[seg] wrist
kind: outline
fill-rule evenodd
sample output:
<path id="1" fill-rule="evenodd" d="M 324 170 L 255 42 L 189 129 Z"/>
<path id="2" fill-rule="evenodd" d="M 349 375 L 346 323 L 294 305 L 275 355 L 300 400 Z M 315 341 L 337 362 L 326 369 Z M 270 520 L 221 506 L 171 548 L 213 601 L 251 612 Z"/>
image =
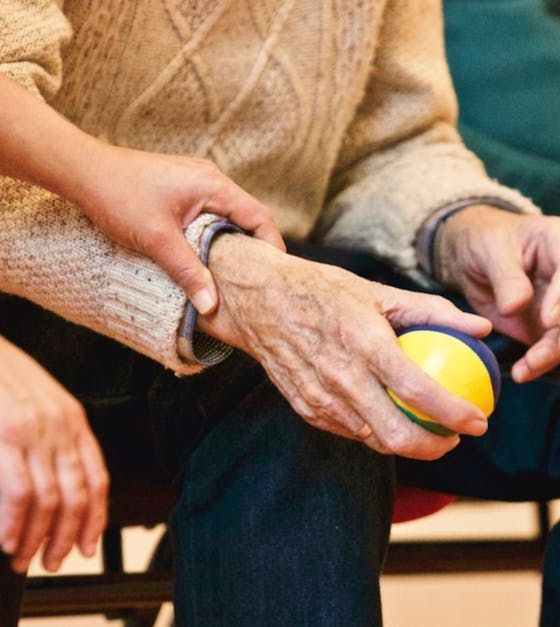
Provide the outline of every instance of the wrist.
<path id="1" fill-rule="evenodd" d="M 515 218 L 516 215 L 506 210 L 492 206 L 480 204 L 466 207 L 454 213 L 439 225 L 434 238 L 432 265 L 432 276 L 441 283 L 449 287 L 458 288 L 462 271 L 459 267 L 459 259 L 461 255 L 461 249 L 468 247 L 473 235 L 480 233 L 484 225 L 495 220 L 502 221 L 505 214 Z"/>
<path id="2" fill-rule="evenodd" d="M 285 299 L 286 293 L 282 287 L 282 282 L 288 282 L 292 265 L 300 260 L 284 253 L 263 241 L 240 234 L 224 233 L 217 236 L 211 245 L 208 266 L 214 278 L 219 294 L 219 306 L 210 316 L 198 316 L 197 329 L 230 345 L 248 352 L 247 334 L 255 314 L 264 309 L 266 305 L 275 300 L 276 296 Z"/>
<path id="3" fill-rule="evenodd" d="M 72 147 L 67 150 L 66 160 L 71 162 L 60 181 L 56 192 L 70 202 L 79 207 L 82 212 L 91 218 L 99 206 L 103 206 L 114 177 L 115 169 L 112 165 L 115 159 L 114 152 L 121 150 L 77 129 L 79 134 L 73 138 Z"/>

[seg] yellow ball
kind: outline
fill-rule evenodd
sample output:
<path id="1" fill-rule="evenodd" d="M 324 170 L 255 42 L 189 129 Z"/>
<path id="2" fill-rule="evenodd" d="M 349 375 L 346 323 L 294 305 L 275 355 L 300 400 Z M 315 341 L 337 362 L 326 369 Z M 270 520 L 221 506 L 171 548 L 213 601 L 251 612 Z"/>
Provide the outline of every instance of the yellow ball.
<path id="1" fill-rule="evenodd" d="M 478 406 L 488 418 L 494 410 L 499 396 L 501 381 L 499 366 L 493 353 L 483 342 L 448 327 L 430 326 L 410 327 L 401 333 L 398 338 L 401 347 L 408 356 L 434 379 L 453 394 Z M 410 406 L 389 388 L 388 393 L 399 409 L 412 420 L 434 433 L 448 435 L 453 433 L 428 415 Z"/>

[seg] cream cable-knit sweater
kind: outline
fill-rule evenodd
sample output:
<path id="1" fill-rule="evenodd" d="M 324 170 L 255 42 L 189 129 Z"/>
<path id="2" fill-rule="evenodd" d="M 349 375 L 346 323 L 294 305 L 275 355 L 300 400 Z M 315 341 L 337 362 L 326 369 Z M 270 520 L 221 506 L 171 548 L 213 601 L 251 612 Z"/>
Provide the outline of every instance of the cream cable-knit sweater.
<path id="1" fill-rule="evenodd" d="M 464 148 L 455 131 L 456 105 L 444 59 L 440 2 L 436 0 L 77 0 L 1 0 L 0 5 L 0 70 L 20 82 L 86 131 L 114 143 L 154 151 L 206 157 L 256 197 L 272 207 L 284 234 L 297 238 L 320 237 L 328 241 L 370 249 L 410 273 L 416 272 L 415 235 L 424 220 L 443 206 L 466 198 L 495 197 L 524 211 L 536 211 L 530 201 L 488 179 L 479 161 Z M 0 289 L 22 295 L 76 322 L 106 334 L 181 372 L 192 372 L 194 366 L 182 363 L 176 352 L 176 331 L 186 301 L 181 291 L 153 264 L 112 244 L 69 204 L 43 190 L 4 178 L 0 182 Z"/>

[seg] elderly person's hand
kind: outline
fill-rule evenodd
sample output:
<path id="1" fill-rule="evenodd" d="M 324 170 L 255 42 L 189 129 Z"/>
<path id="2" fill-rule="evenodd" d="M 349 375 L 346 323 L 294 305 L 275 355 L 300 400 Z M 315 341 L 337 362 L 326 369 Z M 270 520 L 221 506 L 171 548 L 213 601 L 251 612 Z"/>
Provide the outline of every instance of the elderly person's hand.
<path id="1" fill-rule="evenodd" d="M 376 451 L 423 459 L 435 459 L 458 444 L 458 436 L 443 437 L 433 434 L 414 424 L 397 409 L 384 389 L 389 386 L 403 399 L 458 433 L 480 435 L 486 431 L 486 419 L 478 408 L 450 394 L 412 362 L 400 349 L 393 329 L 427 323 L 447 325 L 475 336 L 484 336 L 492 325 L 482 317 L 462 312 L 444 298 L 407 292 L 362 279 L 344 270 L 283 254 L 262 242 L 239 235 L 222 235 L 211 245 L 210 266 L 220 290 L 220 305 L 216 313 L 198 321 L 201 329 L 253 355 L 264 367 L 272 380 L 297 413 L 314 426 L 350 438 L 369 433 L 364 442 Z"/>
<path id="2" fill-rule="evenodd" d="M 25 572 L 33 555 L 44 545 L 43 564 L 49 571 L 55 571 L 75 543 L 86 557 L 93 555 L 98 540 L 106 524 L 108 477 L 100 449 L 89 427 L 81 405 L 38 364 L 30 357 L 0 336 L 0 544 L 4 552 L 12 556 L 12 568 L 18 572 Z"/>
<path id="3" fill-rule="evenodd" d="M 437 275 L 442 282 L 463 292 L 475 310 L 490 319 L 497 330 L 529 346 L 529 351 L 513 366 L 512 375 L 517 382 L 529 381 L 543 374 L 560 363 L 560 242 L 560 218 L 554 217 L 519 215 L 485 206 L 478 206 L 462 210 L 450 218 L 439 230 L 437 235 L 435 264 Z"/>

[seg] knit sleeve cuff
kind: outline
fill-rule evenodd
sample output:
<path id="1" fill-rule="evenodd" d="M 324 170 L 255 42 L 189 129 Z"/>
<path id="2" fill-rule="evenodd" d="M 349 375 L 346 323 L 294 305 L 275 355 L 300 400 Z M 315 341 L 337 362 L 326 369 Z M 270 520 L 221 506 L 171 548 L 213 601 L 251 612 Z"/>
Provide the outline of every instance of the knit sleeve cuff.
<path id="1" fill-rule="evenodd" d="M 442 207 L 428 218 L 421 227 L 417 235 L 415 243 L 416 251 L 419 265 L 429 278 L 435 278 L 434 271 L 434 258 L 436 237 L 439 227 L 443 225 L 446 221 L 458 212 L 469 207 L 477 205 L 487 205 L 515 213 L 520 213 L 520 208 L 501 198 L 492 196 L 475 197 L 468 198 L 450 203 Z"/>
<path id="2" fill-rule="evenodd" d="M 198 313 L 190 301 L 187 301 L 184 314 L 178 329 L 178 354 L 187 361 L 194 362 L 204 366 L 212 366 L 218 364 L 229 356 L 233 349 L 229 346 L 218 340 L 196 330 L 196 325 Z M 207 266 L 211 244 L 217 235 L 224 232 L 234 232 L 243 233 L 240 229 L 225 219 L 217 219 L 209 214 L 208 222 L 197 225 L 198 234 L 193 232 L 192 226 L 189 226 L 185 232 L 187 238 L 197 253 L 201 261 Z"/>

